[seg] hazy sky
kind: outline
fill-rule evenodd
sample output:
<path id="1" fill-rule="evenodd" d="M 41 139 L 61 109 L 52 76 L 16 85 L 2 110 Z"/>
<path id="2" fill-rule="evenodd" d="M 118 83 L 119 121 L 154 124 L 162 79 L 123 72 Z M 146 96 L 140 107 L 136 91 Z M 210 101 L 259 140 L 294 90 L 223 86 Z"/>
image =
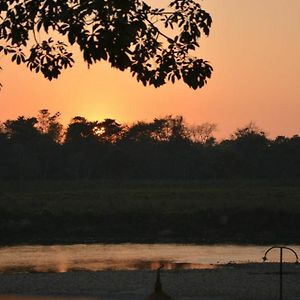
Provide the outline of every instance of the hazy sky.
<path id="1" fill-rule="evenodd" d="M 74 115 L 80 115 L 92 120 L 108 118 L 114 118 L 118 121 L 131 123 L 137 120 L 149 121 L 154 118 L 171 114 L 176 115 L 183 115 L 189 124 L 200 124 L 204 122 L 218 123 L 218 137 L 226 137 L 237 128 L 253 121 L 272 136 L 300 134 L 300 0 L 203 0 L 201 5 L 213 16 L 213 24 L 210 36 L 202 39 L 198 55 L 210 61 L 214 68 L 213 77 L 203 89 L 195 91 L 181 83 L 169 84 L 158 89 L 143 86 L 131 77 L 129 73 L 111 69 L 107 63 L 98 63 L 90 69 L 78 58 L 74 68 L 66 72 L 57 80 L 49 82 L 40 75 L 32 73 L 24 67 L 17 66 L 2 57 L 0 61 L 3 69 L 0 74 L 0 81 L 5 86 L 0 93 L 0 121 L 23 115 L 29 116 L 36 115 L 38 110 L 46 108 L 53 112 L 60 111 L 65 125 Z M 148 3 L 160 3 L 163 1 L 153 0 Z"/>

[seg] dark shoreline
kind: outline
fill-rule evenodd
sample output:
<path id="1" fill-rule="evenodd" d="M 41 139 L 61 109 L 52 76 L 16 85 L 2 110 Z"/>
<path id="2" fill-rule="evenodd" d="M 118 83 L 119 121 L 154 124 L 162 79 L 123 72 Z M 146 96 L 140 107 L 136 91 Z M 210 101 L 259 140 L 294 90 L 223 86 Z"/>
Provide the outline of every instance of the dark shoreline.
<path id="1" fill-rule="evenodd" d="M 209 212 L 205 211 L 191 214 L 140 214 L 136 213 L 104 215 L 98 214 L 80 214 L 54 215 L 46 213 L 30 215 L 25 219 L 20 216 L 11 214 L 6 220 L 2 218 L 0 229 L 0 245 L 37 244 L 43 244 L 47 245 L 56 244 L 99 243 L 170 243 L 193 244 L 239 244 L 243 245 L 250 244 L 264 245 L 277 244 L 300 244 L 300 214 L 265 211 L 221 210 Z"/>

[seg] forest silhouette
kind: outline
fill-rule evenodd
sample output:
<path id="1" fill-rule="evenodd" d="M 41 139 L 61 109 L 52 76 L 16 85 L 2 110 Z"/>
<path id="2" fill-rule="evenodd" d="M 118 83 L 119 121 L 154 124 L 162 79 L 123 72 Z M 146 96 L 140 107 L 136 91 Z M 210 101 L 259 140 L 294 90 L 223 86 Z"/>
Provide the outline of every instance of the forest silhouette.
<path id="1" fill-rule="evenodd" d="M 0 180 L 66 180 L 119 179 L 246 179 L 298 178 L 300 174 L 300 137 L 296 135 L 292 137 L 278 136 L 273 139 L 268 138 L 266 134 L 252 123 L 235 131 L 230 138 L 219 141 L 214 138 L 215 124 L 205 123 L 198 126 L 188 126 L 181 116 L 167 116 L 163 118 L 157 118 L 150 122 L 137 122 L 131 125 L 119 124 L 116 120 L 108 119 L 101 121 L 88 121 L 85 117 L 75 116 L 65 129 L 59 120 L 60 113 L 52 114 L 45 109 L 40 111 L 36 117 L 20 117 L 0 123 Z"/>

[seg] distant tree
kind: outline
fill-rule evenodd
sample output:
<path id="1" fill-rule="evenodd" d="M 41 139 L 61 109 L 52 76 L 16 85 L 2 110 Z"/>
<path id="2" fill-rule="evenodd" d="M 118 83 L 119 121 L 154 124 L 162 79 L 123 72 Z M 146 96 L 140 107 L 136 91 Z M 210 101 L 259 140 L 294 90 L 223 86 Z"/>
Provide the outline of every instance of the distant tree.
<path id="1" fill-rule="evenodd" d="M 259 128 L 255 123 L 251 121 L 251 122 L 243 127 L 236 130 L 232 136 L 233 139 L 238 139 L 252 137 L 256 137 L 260 136 L 261 137 L 265 137 L 266 135 L 266 133 Z"/>
<path id="2" fill-rule="evenodd" d="M 178 116 L 172 117 L 173 116 L 168 116 L 167 118 L 166 116 L 168 130 L 170 133 L 169 140 L 174 142 L 181 141 L 188 141 L 189 139 L 190 138 L 188 129 L 182 116 Z"/>
<path id="3" fill-rule="evenodd" d="M 155 119 L 151 122 L 146 122 L 140 121 L 128 127 L 124 135 L 124 140 L 129 140 L 131 141 L 142 142 L 150 141 L 163 142 L 185 140 L 189 139 L 189 133 L 182 116 L 178 116 L 174 117 L 170 115 L 163 118 Z"/>
<path id="4" fill-rule="evenodd" d="M 97 128 L 98 123 L 96 122 L 91 122 L 86 119 L 86 118 L 79 116 L 75 116 L 71 121 L 66 131 L 66 143 L 75 142 L 79 143 L 86 140 L 93 141 L 91 140 L 96 141 L 98 138 L 98 131 L 97 133 L 98 127 Z"/>
<path id="5" fill-rule="evenodd" d="M 68 49 L 68 45 L 76 44 L 82 52 L 84 60 L 89 65 L 101 60 L 107 61 L 114 67 L 122 71 L 127 69 L 140 81 L 145 85 L 149 84 L 158 87 L 169 81 L 174 82 L 181 79 L 190 87 L 194 89 L 201 88 L 211 76 L 212 68 L 207 61 L 193 56 L 192 52 L 199 47 L 199 39 L 202 34 L 209 36 L 212 20 L 210 15 L 195 0 L 175 0 L 170 2 L 169 10 L 152 7 L 143 1 L 137 0 L 60 0 L 56 1 L 44 0 L 39 1 L 33 0 L 0 0 L 0 52 L 10 56 L 11 60 L 19 64 L 24 63 L 32 70 L 40 72 L 50 80 L 59 76 L 63 69 L 71 67 L 74 62 L 72 54 Z M 39 38 L 40 34 L 49 37 L 43 40 Z M 63 41 L 53 39 L 62 35 Z M 28 44 L 33 41 L 28 53 Z"/>
<path id="6" fill-rule="evenodd" d="M 37 121 L 38 123 L 37 118 L 33 117 L 29 118 L 24 118 L 26 117 L 23 116 L 19 117 L 15 120 L 7 120 L 4 124 L 4 129 L 9 139 L 14 140 L 14 141 L 19 143 L 26 144 L 30 143 L 34 140 L 35 140 L 39 137 L 40 133 L 36 127 Z"/>
<path id="7" fill-rule="evenodd" d="M 150 124 L 146 122 L 140 121 L 128 127 L 123 137 L 123 141 L 140 142 L 148 142 L 152 140 L 152 129 Z"/>
<path id="8" fill-rule="evenodd" d="M 9 140 L 11 145 L 11 155 L 13 156 L 12 165 L 16 178 L 21 182 L 27 178 L 33 178 L 39 174 L 39 159 L 37 153 L 38 151 L 41 134 L 36 127 L 37 119 L 33 117 L 27 118 L 26 119 L 23 115 L 15 120 L 8 120 L 4 122 L 4 129 Z"/>
<path id="9" fill-rule="evenodd" d="M 282 178 L 300 177 L 300 137 L 297 135 L 295 135 L 290 138 L 283 136 L 279 136 L 271 143 L 270 152 L 269 157 L 268 155 L 269 168 L 271 171 L 272 176 Z"/>
<path id="10" fill-rule="evenodd" d="M 242 128 L 238 128 L 232 136 L 232 139 L 229 144 L 234 155 L 235 167 L 236 174 L 243 173 L 243 176 L 250 177 L 262 177 L 267 176 L 267 168 L 265 168 L 266 157 L 268 154 L 270 143 L 265 132 L 258 127 L 257 127 L 255 123 L 251 122 Z"/>
<path id="11" fill-rule="evenodd" d="M 80 116 L 75 116 L 71 121 L 66 130 L 65 142 L 64 147 L 66 157 L 65 162 L 67 165 L 67 172 L 69 176 L 74 177 L 78 179 L 88 179 L 92 177 L 93 171 L 97 168 L 98 160 L 103 157 L 102 153 L 102 149 L 100 147 L 99 131 L 98 122 L 93 122 L 89 121 L 85 118 Z"/>
<path id="12" fill-rule="evenodd" d="M 195 125 L 189 126 L 188 130 L 189 130 L 191 140 L 196 143 L 207 144 L 211 144 L 215 142 L 215 138 L 214 140 L 213 134 L 217 129 L 217 125 L 213 123 L 209 123 L 207 122 L 199 125 Z"/>
<path id="13" fill-rule="evenodd" d="M 121 138 L 123 133 L 124 133 L 124 126 L 116 122 L 116 120 L 108 118 L 101 122 L 98 122 L 95 129 L 96 133 L 99 137 L 100 141 L 111 143 L 115 143 Z"/>
<path id="14" fill-rule="evenodd" d="M 176 116 L 174 117 L 170 115 L 159 119 L 155 118 L 154 120 L 150 125 L 152 133 L 152 136 L 156 141 L 165 142 L 172 140 L 181 139 L 187 139 L 188 137 L 188 131 L 185 124 L 182 116 Z"/>
<path id="15" fill-rule="evenodd" d="M 59 121 L 60 113 L 58 112 L 53 115 L 51 115 L 48 109 L 44 109 L 40 110 L 38 115 L 37 118 L 37 127 L 42 134 L 48 137 L 53 141 L 57 143 L 61 142 L 63 138 L 63 126 Z"/>
<path id="16" fill-rule="evenodd" d="M 265 132 L 258 127 L 257 127 L 255 123 L 251 122 L 250 123 L 242 128 L 238 128 L 235 132 L 232 137 L 234 143 L 239 149 L 244 151 L 249 154 L 258 151 L 265 149 L 268 145 L 269 144 L 269 140 L 268 140 Z"/>
<path id="17" fill-rule="evenodd" d="M 58 143 L 61 142 L 62 134 L 62 126 L 58 121 L 59 114 L 58 113 L 51 115 L 47 109 L 40 111 L 37 117 L 32 117 L 26 118 L 23 116 L 19 117 L 15 120 L 7 120 L 4 124 L 4 128 L 3 129 L 10 143 L 10 164 L 15 173 L 15 177 L 22 181 L 23 179 L 32 178 L 46 179 L 50 177 L 58 176 L 57 171 L 62 165 L 59 165 L 61 148 Z"/>
<path id="18" fill-rule="evenodd" d="M 151 134 L 153 138 L 157 141 L 161 142 L 165 142 L 169 140 L 171 133 L 171 131 L 168 125 L 168 118 L 170 117 L 166 117 L 164 118 L 155 118 L 154 120 L 151 124 Z"/>

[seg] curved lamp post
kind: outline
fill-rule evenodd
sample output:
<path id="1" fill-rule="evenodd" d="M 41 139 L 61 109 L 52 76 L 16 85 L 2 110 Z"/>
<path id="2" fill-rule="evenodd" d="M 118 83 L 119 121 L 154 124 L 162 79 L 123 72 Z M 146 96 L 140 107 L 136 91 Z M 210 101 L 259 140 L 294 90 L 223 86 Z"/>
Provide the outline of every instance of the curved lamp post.
<path id="1" fill-rule="evenodd" d="M 273 246 L 266 250 L 266 251 L 263 258 L 263 261 L 265 261 L 267 260 L 267 256 L 270 251 L 274 249 L 280 249 L 280 268 L 279 272 L 280 278 L 280 298 L 278 299 L 282 300 L 283 298 L 282 277 L 283 273 L 282 273 L 283 255 L 283 249 L 288 250 L 294 254 L 296 258 L 296 262 L 294 263 L 298 264 L 299 262 L 298 256 L 296 252 L 292 248 L 284 246 Z"/>

